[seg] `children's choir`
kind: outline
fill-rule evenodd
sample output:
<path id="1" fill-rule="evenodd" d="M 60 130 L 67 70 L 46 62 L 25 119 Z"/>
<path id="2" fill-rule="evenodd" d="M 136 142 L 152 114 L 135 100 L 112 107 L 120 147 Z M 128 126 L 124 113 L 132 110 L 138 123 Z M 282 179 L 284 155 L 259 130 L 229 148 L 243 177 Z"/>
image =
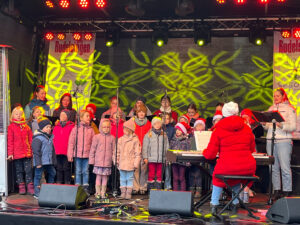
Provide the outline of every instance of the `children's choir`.
<path id="1" fill-rule="evenodd" d="M 75 169 L 74 184 L 81 185 L 88 191 L 94 190 L 88 186 L 94 186 L 95 195 L 100 198 L 105 198 L 108 181 L 112 173 L 113 162 L 120 172 L 120 182 L 121 198 L 130 199 L 133 194 L 144 194 L 152 188 L 181 191 L 192 190 L 197 198 L 201 195 L 202 185 L 202 178 L 200 169 L 196 166 L 189 163 L 182 164 L 178 163 L 172 164 L 166 160 L 166 153 L 168 149 L 189 151 L 194 140 L 194 131 L 201 132 L 208 129 L 207 121 L 199 115 L 195 104 L 190 104 L 187 108 L 187 113 L 178 117 L 177 113 L 171 109 L 171 99 L 166 95 L 161 98 L 161 106 L 149 120 L 151 112 L 145 104 L 145 97 L 138 97 L 135 106 L 130 112 L 126 121 L 124 112 L 120 108 L 115 96 L 110 101 L 111 108 L 103 113 L 100 120 L 95 116 L 97 108 L 94 104 L 89 104 L 77 114 L 80 121 L 76 122 L 76 111 L 72 107 L 72 102 L 70 94 L 64 94 L 60 100 L 60 106 L 55 110 L 53 115 L 58 117 L 52 132 L 51 122 L 45 117 L 49 109 L 46 104 L 44 89 L 40 87 L 36 90 L 34 99 L 25 107 L 29 118 L 26 123 L 23 109 L 20 105 L 12 110 L 11 123 L 8 128 L 8 159 L 13 160 L 16 172 L 16 181 L 19 187 L 19 194 L 28 193 L 38 197 L 40 189 L 42 174 L 47 171 L 47 183 L 72 184 L 71 164 L 74 163 Z M 216 123 L 222 119 L 222 104 L 218 102 L 215 115 L 210 120 L 212 124 L 209 130 L 213 131 Z M 34 172 L 31 165 L 33 160 Z M 212 170 L 215 165 L 211 165 Z"/>

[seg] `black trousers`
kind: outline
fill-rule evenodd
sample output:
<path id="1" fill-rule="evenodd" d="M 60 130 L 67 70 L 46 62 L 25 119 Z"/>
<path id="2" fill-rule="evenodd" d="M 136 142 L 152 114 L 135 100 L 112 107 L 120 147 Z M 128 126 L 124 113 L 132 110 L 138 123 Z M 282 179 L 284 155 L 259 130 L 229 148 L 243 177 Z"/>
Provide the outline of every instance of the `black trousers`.
<path id="1" fill-rule="evenodd" d="M 57 183 L 61 183 L 70 184 L 71 182 L 71 163 L 69 163 L 66 155 L 57 155 L 57 166 L 56 164 L 57 180 L 56 178 Z"/>

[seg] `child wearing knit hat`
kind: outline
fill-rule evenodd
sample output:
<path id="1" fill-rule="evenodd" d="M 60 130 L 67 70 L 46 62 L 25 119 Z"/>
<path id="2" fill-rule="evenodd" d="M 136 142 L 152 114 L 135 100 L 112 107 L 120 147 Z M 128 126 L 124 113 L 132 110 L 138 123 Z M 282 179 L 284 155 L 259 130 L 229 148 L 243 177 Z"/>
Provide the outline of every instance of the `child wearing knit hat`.
<path id="1" fill-rule="evenodd" d="M 183 150 L 185 151 L 190 150 L 190 141 L 187 136 L 188 134 L 187 130 L 189 129 L 189 125 L 188 124 L 184 122 L 180 122 L 175 125 L 176 132 L 173 138 L 170 143 L 170 149 L 175 150 Z M 185 180 L 186 164 L 174 163 L 172 164 L 173 180 L 173 190 L 178 191 L 185 191 L 186 189 L 186 178 Z"/>
<path id="2" fill-rule="evenodd" d="M 51 122 L 46 118 L 42 118 L 38 120 L 39 130 L 35 134 L 33 138 L 32 144 L 33 156 L 33 166 L 35 167 L 34 184 L 34 196 L 37 198 L 40 192 L 40 182 L 42 177 L 42 173 L 46 170 L 48 175 L 48 183 L 54 183 L 56 172 L 54 165 L 56 164 L 56 158 L 55 151 L 53 145 L 53 135 L 51 135 Z"/>
<path id="3" fill-rule="evenodd" d="M 169 148 L 169 143 L 168 138 L 166 134 L 162 128 L 162 119 L 159 117 L 154 117 L 152 120 L 152 129 L 144 136 L 143 145 L 143 149 L 142 151 L 143 155 L 144 163 L 148 164 L 148 187 L 149 191 L 151 188 L 162 189 L 162 167 L 166 157 L 165 156 L 166 152 Z"/>
<path id="4" fill-rule="evenodd" d="M 141 145 L 139 140 L 135 133 L 134 134 L 136 125 L 133 118 L 123 123 L 124 135 L 118 140 L 117 155 L 117 162 L 115 162 L 115 150 L 113 158 L 114 162 L 117 166 L 120 172 L 120 186 L 121 194 L 120 199 L 131 199 L 133 187 L 134 172 L 139 166 L 141 158 Z"/>
<path id="5" fill-rule="evenodd" d="M 74 122 L 70 121 L 71 117 L 71 113 L 68 109 L 64 109 L 60 112 L 60 116 L 59 121 L 55 126 L 53 130 L 53 142 L 56 154 L 57 165 L 56 170 L 57 168 L 57 183 L 62 184 L 70 184 L 71 182 L 71 165 L 68 161 L 67 154 L 68 147 L 68 143 L 69 137 L 71 132 L 74 127 Z"/>

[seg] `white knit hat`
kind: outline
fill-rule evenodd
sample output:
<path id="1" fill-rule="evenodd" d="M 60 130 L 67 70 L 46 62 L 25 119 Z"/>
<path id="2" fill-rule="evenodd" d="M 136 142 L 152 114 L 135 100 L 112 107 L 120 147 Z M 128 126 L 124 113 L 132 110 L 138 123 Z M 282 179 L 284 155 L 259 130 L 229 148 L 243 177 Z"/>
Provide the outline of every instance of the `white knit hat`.
<path id="1" fill-rule="evenodd" d="M 199 119 L 197 119 L 194 124 L 194 128 L 199 124 L 201 124 L 205 126 L 206 120 L 201 118 Z"/>
<path id="2" fill-rule="evenodd" d="M 230 101 L 232 102 L 226 103 L 225 103 L 222 109 L 222 111 L 223 117 L 227 117 L 235 115 L 238 115 L 239 111 L 239 108 L 237 103 Z"/>

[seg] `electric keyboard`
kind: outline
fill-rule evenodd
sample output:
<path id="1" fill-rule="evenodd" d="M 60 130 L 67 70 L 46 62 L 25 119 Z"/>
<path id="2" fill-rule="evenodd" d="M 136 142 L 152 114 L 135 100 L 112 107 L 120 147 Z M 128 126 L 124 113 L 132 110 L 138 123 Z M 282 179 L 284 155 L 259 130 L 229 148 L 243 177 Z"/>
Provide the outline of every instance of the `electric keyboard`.
<path id="1" fill-rule="evenodd" d="M 212 160 L 206 160 L 201 151 L 192 151 L 172 150 L 168 150 L 166 154 L 166 159 L 168 162 L 175 163 L 179 163 L 190 162 L 191 164 L 195 164 L 203 162 L 208 162 Z M 274 163 L 274 157 L 263 153 L 254 153 L 252 154 L 256 161 L 256 164 L 262 166 L 266 166 Z"/>

